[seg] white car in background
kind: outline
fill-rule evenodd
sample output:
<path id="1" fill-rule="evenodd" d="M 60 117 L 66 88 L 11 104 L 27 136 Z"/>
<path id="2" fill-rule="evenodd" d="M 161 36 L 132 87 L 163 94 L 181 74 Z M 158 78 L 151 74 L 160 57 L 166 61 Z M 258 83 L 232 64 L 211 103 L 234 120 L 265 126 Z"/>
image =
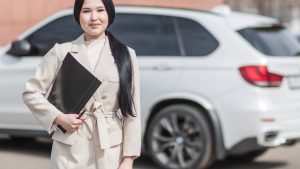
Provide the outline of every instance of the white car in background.
<path id="1" fill-rule="evenodd" d="M 263 153 L 269 148 L 293 143 L 300 138 L 300 69 L 299 46 L 294 38 L 274 19 L 261 16 L 232 12 L 225 15 L 207 11 L 145 7 L 139 7 L 119 6 L 117 10 L 117 16 L 114 24 L 110 29 L 118 38 L 136 50 L 140 68 L 144 151 L 149 154 L 160 168 L 174 169 L 197 168 L 205 168 L 216 160 L 230 157 L 230 159 L 251 160 Z M 3 47 L 0 57 L 0 131 L 14 136 L 37 136 L 46 135 L 43 129 L 22 102 L 21 96 L 26 80 L 31 77 L 42 56 L 57 42 L 63 43 L 74 39 L 83 32 L 73 19 L 72 10 L 68 9 L 60 12 L 44 20 L 18 37 L 16 41 Z"/>

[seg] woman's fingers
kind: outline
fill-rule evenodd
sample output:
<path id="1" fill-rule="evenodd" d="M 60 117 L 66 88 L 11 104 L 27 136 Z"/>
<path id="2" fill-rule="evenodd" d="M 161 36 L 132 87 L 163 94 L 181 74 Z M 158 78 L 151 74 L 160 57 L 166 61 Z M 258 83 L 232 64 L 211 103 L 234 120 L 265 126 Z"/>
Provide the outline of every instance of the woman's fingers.
<path id="1" fill-rule="evenodd" d="M 65 125 L 68 132 L 72 133 L 77 130 L 78 130 L 78 128 L 82 125 L 83 121 L 84 120 L 78 119 L 77 118 L 78 115 L 76 114 L 67 114 L 68 118 L 67 117 L 66 123 Z"/>
<path id="2" fill-rule="evenodd" d="M 87 114 L 83 114 L 78 120 L 79 115 L 77 114 L 63 114 L 65 115 L 65 119 L 62 126 L 69 132 L 72 133 L 77 130 L 78 130 L 78 129 L 83 123 L 83 121 L 87 118 Z"/>
<path id="3" fill-rule="evenodd" d="M 73 125 L 70 127 L 74 130 L 77 130 L 79 127 L 79 125 Z"/>
<path id="4" fill-rule="evenodd" d="M 77 119 L 78 115 L 76 114 L 70 114 L 71 118 L 70 120 L 72 125 L 80 125 L 84 122 L 83 121 L 82 119 Z"/>
<path id="5" fill-rule="evenodd" d="M 85 112 L 80 118 L 80 120 L 85 120 L 87 118 L 87 114 Z"/>
<path id="6" fill-rule="evenodd" d="M 84 122 L 80 119 L 73 119 L 72 121 L 72 125 L 80 125 Z"/>

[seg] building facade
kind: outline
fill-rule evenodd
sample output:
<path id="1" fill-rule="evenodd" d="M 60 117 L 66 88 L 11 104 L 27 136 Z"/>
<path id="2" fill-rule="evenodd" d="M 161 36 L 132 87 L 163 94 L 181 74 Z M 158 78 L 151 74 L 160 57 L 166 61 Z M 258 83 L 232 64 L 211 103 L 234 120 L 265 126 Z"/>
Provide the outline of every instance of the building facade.
<path id="1" fill-rule="evenodd" d="M 48 16 L 62 9 L 69 8 L 73 6 L 74 0 L 18 0 L 0 0 L 0 5 L 2 9 L 0 11 L 0 46 L 15 39 L 17 35 L 18 35 L 29 27 L 35 24 L 39 21 Z M 188 8 L 205 9 L 209 9 L 215 6 L 223 4 L 223 0 L 114 0 L 115 4 L 124 5 L 141 5 L 156 6 L 175 7 Z"/>

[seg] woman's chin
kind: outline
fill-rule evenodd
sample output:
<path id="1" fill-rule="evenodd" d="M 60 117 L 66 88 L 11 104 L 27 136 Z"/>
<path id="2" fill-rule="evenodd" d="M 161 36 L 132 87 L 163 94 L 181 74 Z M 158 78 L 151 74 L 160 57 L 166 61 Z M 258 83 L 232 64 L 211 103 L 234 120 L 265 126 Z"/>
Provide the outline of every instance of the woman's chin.
<path id="1" fill-rule="evenodd" d="M 105 32 L 103 31 L 90 31 L 86 32 L 89 36 L 96 37 L 102 36 L 101 35 Z"/>

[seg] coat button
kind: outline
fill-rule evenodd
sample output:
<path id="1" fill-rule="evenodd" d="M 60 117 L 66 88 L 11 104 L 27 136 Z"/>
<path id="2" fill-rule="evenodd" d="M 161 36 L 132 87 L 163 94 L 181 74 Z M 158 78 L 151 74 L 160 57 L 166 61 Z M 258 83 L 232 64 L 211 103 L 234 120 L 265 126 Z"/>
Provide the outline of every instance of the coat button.
<path id="1" fill-rule="evenodd" d="M 94 139 L 93 138 L 92 136 L 88 136 L 88 138 L 86 138 L 90 141 Z"/>
<path id="2" fill-rule="evenodd" d="M 107 95 L 105 94 L 101 96 L 101 99 L 106 99 L 107 97 Z"/>

